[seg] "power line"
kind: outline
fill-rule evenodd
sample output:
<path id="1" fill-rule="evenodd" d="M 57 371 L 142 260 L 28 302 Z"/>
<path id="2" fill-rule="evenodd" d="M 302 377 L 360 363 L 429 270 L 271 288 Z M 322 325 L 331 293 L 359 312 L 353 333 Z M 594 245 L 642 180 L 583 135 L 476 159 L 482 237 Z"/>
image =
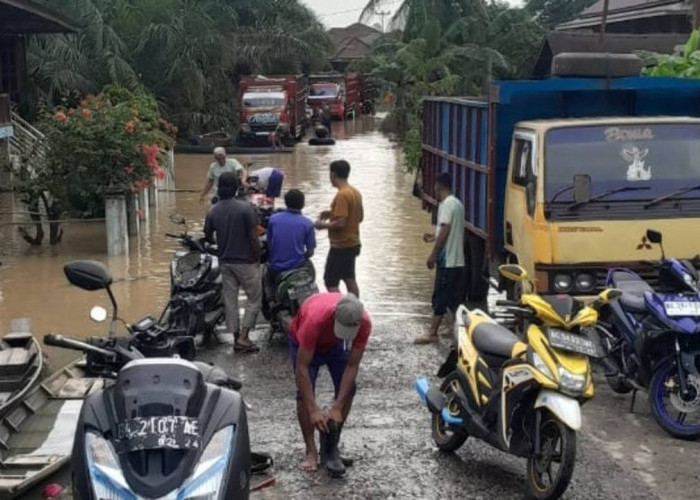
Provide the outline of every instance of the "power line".
<path id="1" fill-rule="evenodd" d="M 323 14 L 319 14 L 318 17 L 323 18 L 328 17 L 355 12 L 360 12 L 364 10 L 364 7 L 360 7 L 358 8 L 350 9 Z M 388 2 L 383 3 L 387 5 L 396 5 L 404 0 L 393 0 Z M 380 13 L 376 11 L 375 15 L 380 15 Z"/>

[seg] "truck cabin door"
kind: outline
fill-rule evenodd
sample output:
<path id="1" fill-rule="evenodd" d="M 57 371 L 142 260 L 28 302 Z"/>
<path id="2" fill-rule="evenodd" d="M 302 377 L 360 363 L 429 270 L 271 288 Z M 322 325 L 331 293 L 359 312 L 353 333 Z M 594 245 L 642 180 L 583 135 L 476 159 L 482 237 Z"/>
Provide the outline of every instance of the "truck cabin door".
<path id="1" fill-rule="evenodd" d="M 538 151 L 536 134 L 528 132 L 516 132 L 512 143 L 509 175 L 507 185 L 505 219 L 505 246 L 517 259 L 518 263 L 524 267 L 534 278 L 534 220 L 537 201 L 538 166 Z"/>

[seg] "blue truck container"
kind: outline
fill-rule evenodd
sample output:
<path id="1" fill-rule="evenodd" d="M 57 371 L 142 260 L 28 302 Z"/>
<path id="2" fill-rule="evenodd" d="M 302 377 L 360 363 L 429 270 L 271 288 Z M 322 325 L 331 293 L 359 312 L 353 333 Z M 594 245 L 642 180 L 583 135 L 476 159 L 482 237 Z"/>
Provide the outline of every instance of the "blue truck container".
<path id="1" fill-rule="evenodd" d="M 433 211 L 437 205 L 434 190 L 434 183 L 438 173 L 447 172 L 452 175 L 455 193 L 464 203 L 466 236 L 468 293 L 473 297 L 483 297 L 487 288 L 487 279 L 503 256 L 504 224 L 506 183 L 512 137 L 517 123 L 530 120 L 616 116 L 700 116 L 700 80 L 668 78 L 627 77 L 614 79 L 598 78 L 557 78 L 535 81 L 502 81 L 491 83 L 489 97 L 480 99 L 435 97 L 425 98 L 423 103 L 422 178 L 420 193 L 425 209 Z"/>

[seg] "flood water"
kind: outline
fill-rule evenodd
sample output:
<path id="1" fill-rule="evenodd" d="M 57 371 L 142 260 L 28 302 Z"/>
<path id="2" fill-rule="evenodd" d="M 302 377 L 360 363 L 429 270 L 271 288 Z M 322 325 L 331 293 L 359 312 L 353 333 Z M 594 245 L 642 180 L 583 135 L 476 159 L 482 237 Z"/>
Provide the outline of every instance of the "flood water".
<path id="1" fill-rule="evenodd" d="M 198 191 L 204 183 L 207 169 L 211 161 L 210 155 L 177 155 L 175 170 L 177 193 L 160 193 L 157 207 L 151 209 L 150 221 L 142 227 L 140 238 L 132 238 L 128 257 L 107 258 L 104 225 L 98 222 L 65 225 L 62 244 L 32 248 L 19 237 L 11 212 L 25 210 L 7 193 L 1 201 L 0 250 L 0 329 L 6 333 L 11 318 L 28 317 L 37 336 L 53 332 L 75 337 L 86 337 L 104 333 L 106 326 L 90 322 L 88 315 L 93 305 L 109 306 L 105 292 L 87 292 L 70 286 L 63 275 L 62 266 L 71 259 L 97 259 L 107 264 L 115 279 L 114 291 L 124 320 L 132 322 L 148 314 L 158 316 L 167 301 L 169 290 L 169 262 L 177 243 L 164 237 L 164 233 L 178 230 L 169 221 L 169 214 L 180 213 L 186 217 L 192 230 L 201 229 L 207 206 L 198 204 Z M 345 158 L 352 166 L 350 182 L 363 192 L 366 218 L 362 226 L 362 254 L 358 262 L 358 277 L 362 296 L 370 310 L 380 314 L 404 313 L 410 315 L 427 313 L 431 277 L 424 264 L 429 248 L 420 240 L 423 232 L 428 231 L 430 218 L 411 195 L 413 178 L 405 173 L 397 146 L 376 130 L 380 119 L 367 118 L 354 122 L 334 123 L 337 145 L 330 147 L 313 147 L 301 142 L 292 153 L 235 156 L 241 163 L 256 162 L 252 169 L 268 166 L 279 167 L 285 174 L 284 189 L 299 188 L 306 194 L 307 206 L 304 212 L 312 218 L 328 207 L 335 191 L 329 183 L 328 165 L 333 160 Z M 46 347 L 53 368 L 61 367 L 77 355 L 70 352 Z M 320 279 L 328 246 L 327 235 L 318 234 L 318 248 L 314 260 Z"/>

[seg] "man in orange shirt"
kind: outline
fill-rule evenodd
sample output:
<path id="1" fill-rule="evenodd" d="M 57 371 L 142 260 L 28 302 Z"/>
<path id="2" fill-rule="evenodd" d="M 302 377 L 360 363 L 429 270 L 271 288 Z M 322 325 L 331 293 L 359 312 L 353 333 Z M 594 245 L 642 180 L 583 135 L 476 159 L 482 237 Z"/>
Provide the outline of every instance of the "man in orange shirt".
<path id="1" fill-rule="evenodd" d="M 337 189 L 337 193 L 331 205 L 331 210 L 323 212 L 315 225 L 316 229 L 323 230 L 327 229 L 329 234 L 330 248 L 325 267 L 324 280 L 328 292 L 339 292 L 340 280 L 344 281 L 348 292 L 354 294 L 357 298 L 360 295 L 355 273 L 355 262 L 360 253 L 361 245 L 360 241 L 359 226 L 364 217 L 362 201 L 362 196 L 359 191 L 348 183 L 350 168 L 349 163 L 343 159 L 330 163 L 330 179 L 333 186 Z"/>

